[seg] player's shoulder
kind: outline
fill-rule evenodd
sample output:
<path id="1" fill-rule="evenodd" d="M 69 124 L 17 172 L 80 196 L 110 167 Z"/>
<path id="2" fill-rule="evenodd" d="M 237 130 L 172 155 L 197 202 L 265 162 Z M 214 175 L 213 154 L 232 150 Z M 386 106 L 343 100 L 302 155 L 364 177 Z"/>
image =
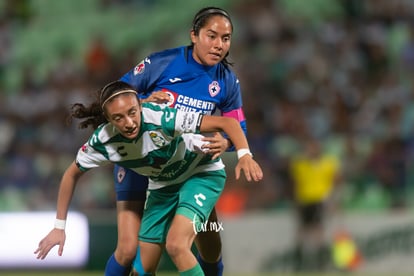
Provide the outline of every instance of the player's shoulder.
<path id="1" fill-rule="evenodd" d="M 223 77 L 233 79 L 237 79 L 236 73 L 234 71 L 231 67 L 230 65 L 227 65 L 221 62 L 218 64 L 217 65 L 219 69 L 219 73 L 223 75 Z"/>
<path id="2" fill-rule="evenodd" d="M 152 58 L 169 58 L 167 57 L 173 58 L 179 55 L 182 55 L 184 48 L 183 46 L 180 47 L 170 48 L 159 51 L 157 51 L 153 53 L 148 57 Z"/>
<path id="3" fill-rule="evenodd" d="M 219 78 L 223 80 L 229 85 L 233 86 L 237 86 L 239 85 L 239 81 L 237 76 L 236 74 L 231 67 L 222 63 L 220 63 L 218 64 L 219 68 L 218 73 L 219 74 Z"/>
<path id="4" fill-rule="evenodd" d="M 89 144 L 93 146 L 99 146 L 103 144 L 107 143 L 115 137 L 120 135 L 119 132 L 112 124 L 107 123 L 99 126 L 93 133 L 89 140 Z"/>
<path id="5" fill-rule="evenodd" d="M 170 107 L 166 104 L 159 104 L 150 102 L 142 103 L 142 116 L 141 123 L 142 121 L 141 127 L 145 129 L 149 123 L 151 129 L 157 126 L 163 128 L 167 126 L 168 122 L 172 122 L 175 120 L 176 116 L 178 110 L 174 108 Z"/>

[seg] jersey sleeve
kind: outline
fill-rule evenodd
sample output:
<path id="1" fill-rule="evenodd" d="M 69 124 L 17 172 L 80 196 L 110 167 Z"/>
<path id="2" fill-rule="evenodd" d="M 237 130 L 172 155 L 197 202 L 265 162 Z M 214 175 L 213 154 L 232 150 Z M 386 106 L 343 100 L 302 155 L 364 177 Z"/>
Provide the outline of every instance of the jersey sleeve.
<path id="1" fill-rule="evenodd" d="M 175 128 L 176 134 L 180 135 L 186 133 L 196 133 L 196 134 L 200 133 L 200 126 L 202 119 L 203 115 L 202 113 L 190 112 L 185 112 L 177 109 L 175 123 Z"/>
<path id="2" fill-rule="evenodd" d="M 121 77 L 120 80 L 126 82 L 135 88 L 139 92 L 140 97 L 144 98 L 154 91 L 153 90 L 158 80 L 162 75 L 165 70 L 174 58 L 176 57 L 175 52 L 177 52 L 172 50 L 165 50 L 161 52 L 157 52 L 150 55 L 144 59 L 133 68 Z"/>
<path id="3" fill-rule="evenodd" d="M 173 138 L 181 135 L 185 133 L 200 133 L 200 126 L 203 115 L 202 113 L 190 112 L 184 111 L 170 107 L 164 104 L 158 104 L 150 102 L 142 103 L 143 110 L 142 117 L 145 124 L 148 124 L 161 127 L 164 133 Z"/>
<path id="4" fill-rule="evenodd" d="M 230 117 L 235 119 L 239 122 L 242 129 L 247 136 L 247 129 L 246 120 L 242 106 L 242 97 L 239 80 L 237 78 L 233 73 L 227 74 L 226 81 L 227 86 L 226 93 L 226 97 L 224 102 L 218 107 L 221 111 L 221 115 L 225 117 Z M 234 145 L 226 151 L 235 151 Z M 223 133 L 224 137 L 228 138 L 227 134 Z"/>
<path id="5" fill-rule="evenodd" d="M 246 131 L 245 124 L 246 119 L 242 107 L 242 97 L 239 80 L 237 78 L 233 73 L 229 73 L 226 77 L 226 96 L 222 104 L 219 105 L 219 109 L 221 110 L 221 115 L 227 117 L 231 117 L 239 121 L 244 131 Z"/>
<path id="6" fill-rule="evenodd" d="M 87 142 L 79 149 L 76 158 L 75 162 L 78 167 L 81 171 L 86 171 L 90 169 L 99 167 L 110 163 L 110 162 L 102 153 L 98 151 L 92 146 L 91 146 L 89 142 Z"/>

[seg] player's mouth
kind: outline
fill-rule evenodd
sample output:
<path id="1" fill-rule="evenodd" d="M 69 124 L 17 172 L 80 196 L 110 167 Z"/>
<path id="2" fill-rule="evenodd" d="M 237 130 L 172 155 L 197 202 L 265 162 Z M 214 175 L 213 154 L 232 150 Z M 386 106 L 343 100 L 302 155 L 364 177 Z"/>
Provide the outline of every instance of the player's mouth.
<path id="1" fill-rule="evenodd" d="M 213 59 L 216 60 L 220 60 L 222 58 L 220 54 L 218 53 L 210 53 L 210 57 L 211 55 Z"/>
<path id="2" fill-rule="evenodd" d="M 135 136 L 138 132 L 138 128 L 136 127 L 133 128 L 126 131 L 124 131 L 125 136 L 127 137 L 131 137 Z"/>

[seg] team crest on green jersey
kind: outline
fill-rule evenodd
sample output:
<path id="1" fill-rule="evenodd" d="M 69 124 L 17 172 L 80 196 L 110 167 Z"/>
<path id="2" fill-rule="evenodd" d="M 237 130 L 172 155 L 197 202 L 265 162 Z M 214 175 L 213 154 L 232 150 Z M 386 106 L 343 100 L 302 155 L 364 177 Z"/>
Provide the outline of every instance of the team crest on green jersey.
<path id="1" fill-rule="evenodd" d="M 151 139 L 156 146 L 161 147 L 165 145 L 166 145 L 166 141 L 159 133 L 154 131 L 150 131 L 149 134 Z"/>

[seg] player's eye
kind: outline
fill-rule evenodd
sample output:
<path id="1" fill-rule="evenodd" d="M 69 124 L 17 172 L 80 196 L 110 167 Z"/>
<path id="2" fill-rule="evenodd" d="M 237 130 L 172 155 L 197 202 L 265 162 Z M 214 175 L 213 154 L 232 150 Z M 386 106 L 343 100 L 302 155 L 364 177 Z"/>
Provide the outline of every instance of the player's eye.
<path id="1" fill-rule="evenodd" d="M 116 116 L 111 119 L 116 122 L 117 122 L 121 121 L 122 117 L 120 116 Z"/>

